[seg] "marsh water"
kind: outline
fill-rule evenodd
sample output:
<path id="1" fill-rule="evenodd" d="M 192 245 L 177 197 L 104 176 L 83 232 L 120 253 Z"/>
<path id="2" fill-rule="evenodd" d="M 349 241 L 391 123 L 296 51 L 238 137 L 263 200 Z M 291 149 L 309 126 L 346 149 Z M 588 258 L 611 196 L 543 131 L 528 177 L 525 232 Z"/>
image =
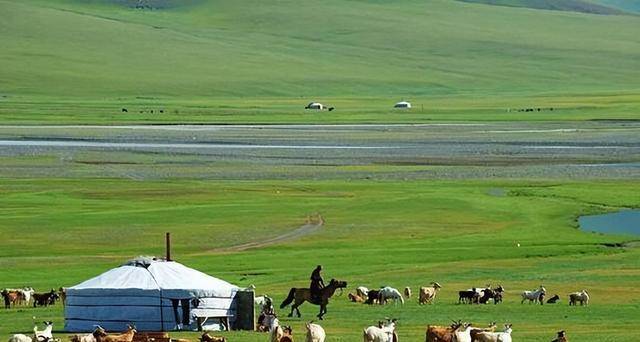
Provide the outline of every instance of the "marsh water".
<path id="1" fill-rule="evenodd" d="M 619 212 L 604 214 L 583 216 L 578 219 L 581 230 L 597 232 L 608 234 L 640 235 L 640 210 L 624 210 Z"/>

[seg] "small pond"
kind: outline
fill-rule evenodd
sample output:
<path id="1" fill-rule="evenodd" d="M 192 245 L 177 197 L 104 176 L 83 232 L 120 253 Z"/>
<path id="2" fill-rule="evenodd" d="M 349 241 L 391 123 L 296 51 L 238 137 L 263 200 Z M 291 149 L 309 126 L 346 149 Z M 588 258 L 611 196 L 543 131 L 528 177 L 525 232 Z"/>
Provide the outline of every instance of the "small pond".
<path id="1" fill-rule="evenodd" d="M 578 219 L 579 225 L 582 230 L 609 234 L 640 235 L 640 210 L 624 210 L 619 212 L 597 215 L 582 216 Z"/>

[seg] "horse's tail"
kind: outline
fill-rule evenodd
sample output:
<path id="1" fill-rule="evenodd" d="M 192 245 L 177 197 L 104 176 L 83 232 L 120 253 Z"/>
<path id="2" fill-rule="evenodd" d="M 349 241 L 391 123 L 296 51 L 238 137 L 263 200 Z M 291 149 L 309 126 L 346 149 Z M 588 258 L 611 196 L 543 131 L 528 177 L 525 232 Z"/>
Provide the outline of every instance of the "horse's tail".
<path id="1" fill-rule="evenodd" d="M 282 309 L 292 303 L 295 297 L 295 288 L 291 288 L 287 297 L 281 304 L 280 307 Z"/>

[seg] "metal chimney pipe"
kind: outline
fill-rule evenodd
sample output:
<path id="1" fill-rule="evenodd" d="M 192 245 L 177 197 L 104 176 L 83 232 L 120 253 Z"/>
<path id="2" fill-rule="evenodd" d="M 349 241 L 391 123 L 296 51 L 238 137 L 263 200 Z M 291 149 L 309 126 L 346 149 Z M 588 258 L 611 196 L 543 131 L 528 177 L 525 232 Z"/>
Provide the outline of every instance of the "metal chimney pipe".
<path id="1" fill-rule="evenodd" d="M 167 232 L 166 235 L 166 261 L 171 261 L 171 241 L 170 232 Z"/>

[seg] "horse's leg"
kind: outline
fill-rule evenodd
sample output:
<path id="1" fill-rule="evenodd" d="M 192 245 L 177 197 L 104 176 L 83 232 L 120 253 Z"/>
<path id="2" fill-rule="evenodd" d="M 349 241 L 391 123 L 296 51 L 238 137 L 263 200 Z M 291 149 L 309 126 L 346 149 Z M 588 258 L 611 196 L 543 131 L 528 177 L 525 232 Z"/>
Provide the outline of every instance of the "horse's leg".
<path id="1" fill-rule="evenodd" d="M 293 315 L 293 313 L 296 307 L 296 303 L 294 302 L 291 306 L 291 311 L 288 315 L 288 317 L 292 317 Z"/>
<path id="2" fill-rule="evenodd" d="M 301 314 L 297 306 L 296 309 L 297 317 L 300 318 L 301 316 Z"/>

